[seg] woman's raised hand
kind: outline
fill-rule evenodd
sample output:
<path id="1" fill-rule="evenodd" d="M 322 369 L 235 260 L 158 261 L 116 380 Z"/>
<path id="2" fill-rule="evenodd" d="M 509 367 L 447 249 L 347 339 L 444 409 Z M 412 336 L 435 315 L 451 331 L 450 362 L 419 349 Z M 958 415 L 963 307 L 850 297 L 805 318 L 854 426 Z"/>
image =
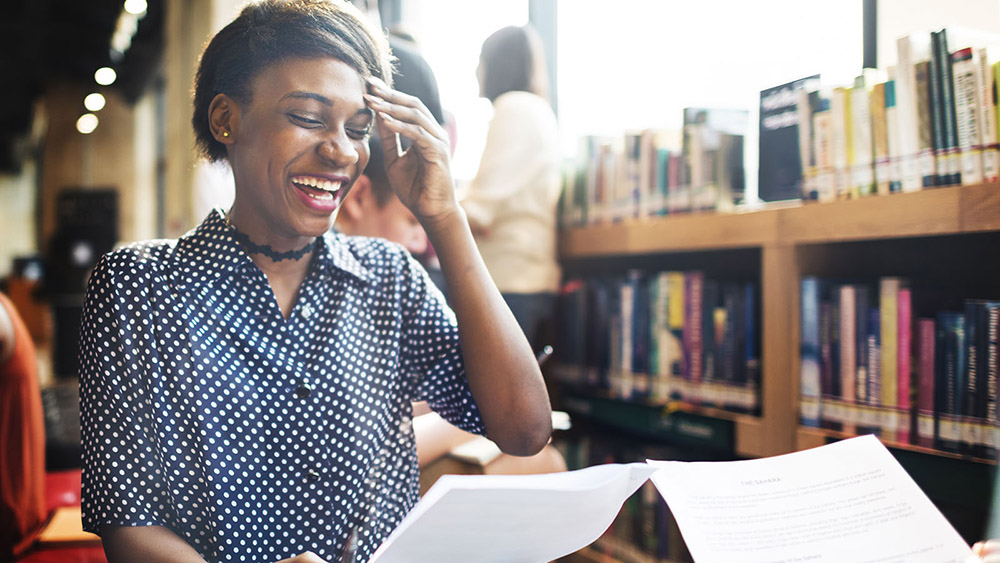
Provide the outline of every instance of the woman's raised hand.
<path id="1" fill-rule="evenodd" d="M 434 119 L 422 102 L 417 98 L 389 88 L 384 82 L 376 78 L 368 78 L 369 92 L 364 95 L 375 116 L 384 153 L 387 174 L 394 190 L 400 199 L 427 228 L 460 210 L 455 194 L 454 184 L 450 169 L 450 143 L 448 134 Z M 400 150 L 397 134 L 410 140 L 412 144 L 404 151 Z"/>

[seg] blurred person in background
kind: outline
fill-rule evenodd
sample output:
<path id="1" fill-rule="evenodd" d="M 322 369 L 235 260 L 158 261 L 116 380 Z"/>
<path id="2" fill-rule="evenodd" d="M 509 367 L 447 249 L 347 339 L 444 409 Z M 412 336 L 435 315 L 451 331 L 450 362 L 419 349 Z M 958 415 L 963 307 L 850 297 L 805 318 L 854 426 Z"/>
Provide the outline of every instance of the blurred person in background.
<path id="1" fill-rule="evenodd" d="M 494 114 L 488 130 L 485 146 L 476 175 L 466 187 L 462 202 L 481 253 L 491 275 L 536 352 L 543 346 L 541 331 L 553 313 L 560 276 L 556 255 L 556 215 L 561 186 L 561 161 L 558 125 L 549 101 L 546 65 L 540 38 L 531 26 L 508 26 L 495 32 L 483 42 L 477 74 L 481 95 L 492 102 Z"/>
<path id="2" fill-rule="evenodd" d="M 31 545 L 47 519 L 45 492 L 45 439 L 44 418 L 38 376 L 36 350 L 28 329 L 8 297 L 0 292 L 0 561 L 9 561 Z"/>

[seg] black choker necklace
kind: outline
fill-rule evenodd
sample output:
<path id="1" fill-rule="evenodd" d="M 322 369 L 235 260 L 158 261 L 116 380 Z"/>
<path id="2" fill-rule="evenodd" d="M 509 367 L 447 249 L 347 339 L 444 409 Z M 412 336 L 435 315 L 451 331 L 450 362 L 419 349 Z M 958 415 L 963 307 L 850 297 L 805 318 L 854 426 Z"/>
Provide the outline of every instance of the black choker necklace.
<path id="1" fill-rule="evenodd" d="M 276 263 L 285 260 L 298 260 L 310 252 L 315 249 L 320 240 L 319 236 L 301 249 L 283 252 L 276 251 L 269 245 L 260 245 L 253 242 L 248 235 L 238 230 L 235 226 L 230 223 L 229 218 L 227 213 L 226 220 L 226 224 L 231 228 L 234 239 L 245 248 L 246 251 L 251 254 L 260 254 L 267 257 Z"/>

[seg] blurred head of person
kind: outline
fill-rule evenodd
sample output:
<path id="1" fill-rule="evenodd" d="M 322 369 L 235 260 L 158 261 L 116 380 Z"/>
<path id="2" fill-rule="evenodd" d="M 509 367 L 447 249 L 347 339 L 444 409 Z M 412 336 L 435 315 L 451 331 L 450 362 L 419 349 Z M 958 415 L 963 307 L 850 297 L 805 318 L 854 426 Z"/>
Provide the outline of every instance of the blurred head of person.
<path id="1" fill-rule="evenodd" d="M 329 229 L 337 209 L 368 161 L 368 137 L 374 120 L 364 100 L 365 80 L 373 76 L 391 83 L 390 52 L 386 38 L 352 5 L 331 0 L 263 0 L 246 5 L 239 16 L 214 36 L 202 54 L 195 79 L 193 123 L 198 148 L 209 161 L 227 160 L 233 170 L 236 193 L 231 215 L 234 225 L 251 236 L 271 233 L 293 246 L 304 237 L 315 237 Z"/>
<path id="2" fill-rule="evenodd" d="M 477 74 L 479 81 L 481 96 L 493 101 L 502 94 L 513 91 L 522 91 L 529 92 L 548 99 L 549 87 L 546 63 L 541 40 L 534 28 L 529 25 L 505 27 L 495 32 L 486 39 L 482 46 Z"/>
<path id="3" fill-rule="evenodd" d="M 337 219 L 337 227 L 343 233 L 354 236 L 378 237 L 401 244 L 414 256 L 423 255 L 428 249 L 428 239 L 420 223 L 410 210 L 401 202 L 392 189 L 385 168 L 381 144 L 377 137 L 372 137 L 370 143 L 371 155 L 363 174 L 356 183 L 349 197 L 344 201 Z"/>

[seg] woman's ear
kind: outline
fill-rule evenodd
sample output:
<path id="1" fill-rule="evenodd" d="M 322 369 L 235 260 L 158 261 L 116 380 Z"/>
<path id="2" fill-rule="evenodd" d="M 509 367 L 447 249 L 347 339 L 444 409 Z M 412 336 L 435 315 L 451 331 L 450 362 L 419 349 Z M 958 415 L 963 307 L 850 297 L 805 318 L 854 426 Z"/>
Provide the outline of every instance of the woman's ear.
<path id="1" fill-rule="evenodd" d="M 239 108 L 235 101 L 225 94 L 220 93 L 214 97 L 209 106 L 208 111 L 209 126 L 213 136 L 219 142 L 227 145 L 232 143 L 234 136 L 234 131 L 237 125 Z"/>

